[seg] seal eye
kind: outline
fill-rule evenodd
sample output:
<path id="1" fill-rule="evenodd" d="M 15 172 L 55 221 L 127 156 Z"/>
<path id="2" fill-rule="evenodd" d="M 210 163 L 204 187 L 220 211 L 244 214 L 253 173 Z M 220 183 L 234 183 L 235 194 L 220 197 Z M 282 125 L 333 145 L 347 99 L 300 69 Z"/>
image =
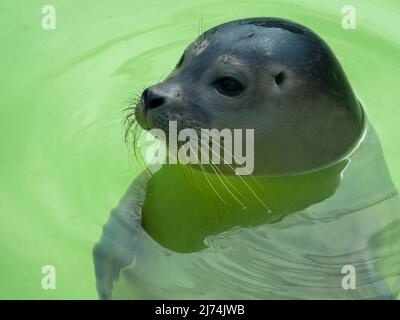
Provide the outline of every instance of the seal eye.
<path id="1" fill-rule="evenodd" d="M 243 86 L 239 81 L 232 77 L 221 77 L 214 82 L 214 85 L 218 92 L 224 95 L 229 96 L 236 96 L 243 92 L 244 91 L 244 87 Z"/>

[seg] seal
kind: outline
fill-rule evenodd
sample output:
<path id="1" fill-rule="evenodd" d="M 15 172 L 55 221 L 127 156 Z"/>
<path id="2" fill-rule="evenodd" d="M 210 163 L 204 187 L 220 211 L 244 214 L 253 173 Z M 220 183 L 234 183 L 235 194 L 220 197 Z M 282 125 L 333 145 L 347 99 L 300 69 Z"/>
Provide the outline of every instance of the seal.
<path id="1" fill-rule="evenodd" d="M 360 148 L 367 131 L 374 137 L 373 129 L 367 130 L 367 121 L 361 105 L 355 95 L 340 64 L 327 44 L 311 30 L 294 22 L 276 18 L 253 18 L 228 22 L 208 30 L 186 48 L 174 70 L 165 80 L 144 90 L 134 111 L 135 118 L 143 129 L 160 129 L 168 133 L 169 122 L 176 121 L 179 130 L 204 128 L 221 130 L 254 129 L 254 170 L 252 175 L 243 177 L 234 175 L 231 165 L 225 163 L 197 165 L 167 164 L 149 174 L 145 171 L 135 180 L 106 224 L 101 239 L 94 249 L 94 258 L 98 291 L 101 298 L 111 298 L 114 284 L 122 268 L 141 258 L 144 264 L 159 265 L 161 261 L 180 270 L 187 283 L 181 285 L 192 298 L 202 298 L 188 289 L 198 279 L 191 271 L 196 264 L 200 270 L 209 256 L 210 238 L 238 228 L 269 228 L 262 239 L 269 239 L 268 231 L 278 238 L 280 225 L 295 213 L 306 212 L 311 207 L 319 207 L 320 218 L 331 222 L 331 199 L 338 199 L 338 212 L 352 211 L 341 194 L 344 175 L 350 164 L 353 152 L 360 159 Z M 347 229 L 354 230 L 363 223 L 358 217 L 344 225 L 338 224 L 330 230 L 315 223 L 316 228 L 308 234 L 301 220 L 294 224 L 296 228 L 285 230 L 289 245 L 306 255 L 310 252 L 340 257 L 347 245 L 331 241 L 326 245 L 324 233 Z M 139 263 L 136 269 L 125 274 L 125 285 L 144 289 L 138 297 L 155 298 L 163 296 L 147 292 L 146 286 L 154 288 L 152 277 L 159 279 L 165 272 L 159 269 L 150 275 Z M 253 278 L 263 267 L 241 266 L 237 270 L 252 269 L 243 298 L 266 298 L 266 291 L 257 291 L 251 283 Z M 383 184 L 389 186 L 381 196 L 385 199 L 392 197 L 394 188 L 380 157 L 376 169 Z M 274 255 L 257 256 L 257 262 L 273 260 L 281 246 L 273 241 L 263 241 L 257 252 L 261 252 L 275 245 Z M 213 298 L 236 298 L 240 296 L 228 290 L 231 295 L 213 295 L 217 290 L 210 281 L 197 284 Z M 253 234 L 244 239 L 232 238 L 231 250 L 238 250 L 238 256 L 244 252 L 241 243 L 247 243 Z M 160 250 L 190 255 L 186 258 L 178 254 L 166 262 L 160 255 Z M 361 201 L 368 193 L 359 192 L 357 208 L 368 207 L 372 202 Z M 332 265 L 339 262 L 330 260 L 324 265 L 315 264 L 315 268 Z M 249 251 L 243 261 L 256 257 Z M 336 282 L 325 285 L 334 288 L 341 287 Z M 245 251 L 260 245 L 251 242 Z M 221 265 L 225 265 L 227 257 L 221 254 Z M 221 279 L 233 270 L 228 268 L 221 275 Z M 353 170 L 352 177 L 361 177 L 357 170 Z M 330 297 L 340 297 L 335 290 Z M 379 142 L 367 144 L 379 147 Z M 299 277 L 294 272 L 294 284 Z M 380 148 L 375 155 L 382 155 Z M 296 270 L 308 264 L 302 263 Z M 313 210 L 307 217 L 312 219 Z M 208 272 L 203 270 L 205 280 Z M 317 283 L 318 288 L 326 284 Z M 295 287 L 303 288 L 298 282 Z M 300 292 L 293 297 L 303 296 Z M 174 298 L 182 298 L 178 293 Z M 278 294 L 271 297 L 283 297 Z"/>

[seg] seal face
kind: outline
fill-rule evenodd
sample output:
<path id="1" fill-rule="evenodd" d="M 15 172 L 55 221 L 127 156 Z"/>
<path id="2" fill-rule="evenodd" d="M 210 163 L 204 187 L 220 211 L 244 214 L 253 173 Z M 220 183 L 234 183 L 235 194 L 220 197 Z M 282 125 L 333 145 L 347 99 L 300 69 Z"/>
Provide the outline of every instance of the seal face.
<path id="1" fill-rule="evenodd" d="M 162 82 L 145 90 L 137 107 L 136 116 L 141 126 L 146 129 L 154 128 L 167 129 L 169 121 L 177 121 L 178 128 L 241 129 L 251 128 L 255 130 L 255 174 L 270 175 L 294 173 L 316 168 L 338 158 L 348 151 L 360 135 L 363 125 L 362 110 L 337 59 L 324 41 L 309 29 L 293 22 L 274 18 L 253 18 L 225 23 L 207 31 L 187 47 L 172 73 Z"/>

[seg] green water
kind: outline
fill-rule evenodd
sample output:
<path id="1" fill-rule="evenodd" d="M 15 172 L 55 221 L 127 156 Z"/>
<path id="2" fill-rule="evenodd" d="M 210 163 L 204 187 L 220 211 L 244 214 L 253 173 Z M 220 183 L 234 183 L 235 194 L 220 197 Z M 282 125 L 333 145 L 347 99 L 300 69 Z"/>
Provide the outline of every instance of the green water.
<path id="1" fill-rule="evenodd" d="M 3 0 L 0 5 L 1 25 L 0 77 L 1 89 L 0 143 L 2 150 L 0 161 L 1 193 L 0 214 L 0 298 L 41 299 L 97 298 L 91 253 L 92 246 L 98 239 L 109 213 L 139 170 L 123 142 L 122 110 L 131 96 L 166 76 L 176 63 L 183 49 L 199 35 L 199 21 L 203 20 L 203 29 L 234 19 L 255 16 L 276 16 L 290 19 L 308 26 L 324 38 L 335 52 L 379 135 L 393 180 L 400 187 L 400 153 L 398 145 L 400 113 L 398 109 L 398 83 L 400 47 L 400 5 L 399 1 L 350 1 L 357 11 L 357 29 L 345 31 L 341 26 L 343 1 L 173 1 L 135 0 L 103 1 L 51 1 L 56 8 L 57 20 L 56 30 L 43 30 L 41 26 L 41 8 L 50 1 L 9 1 Z M 48 264 L 55 265 L 57 273 L 57 289 L 44 291 L 41 286 L 41 267 Z"/>

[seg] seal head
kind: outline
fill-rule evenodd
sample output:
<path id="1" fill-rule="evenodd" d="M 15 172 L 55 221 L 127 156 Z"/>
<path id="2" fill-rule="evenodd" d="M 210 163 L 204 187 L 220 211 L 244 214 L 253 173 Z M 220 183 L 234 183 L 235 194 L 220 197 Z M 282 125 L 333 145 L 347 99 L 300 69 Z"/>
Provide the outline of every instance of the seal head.
<path id="1" fill-rule="evenodd" d="M 184 128 L 233 129 L 254 129 L 255 175 L 281 175 L 297 173 L 315 169 L 335 160 L 346 154 L 360 137 L 363 126 L 363 115 L 362 110 L 338 61 L 326 43 L 308 28 L 286 20 L 273 18 L 253 18 L 229 22 L 215 27 L 207 31 L 186 48 L 174 70 L 164 81 L 145 90 L 137 107 L 136 116 L 141 126 L 146 129 L 157 128 L 167 130 L 169 121 L 177 121 L 179 130 Z M 229 172 L 222 167 L 222 172 Z"/>

